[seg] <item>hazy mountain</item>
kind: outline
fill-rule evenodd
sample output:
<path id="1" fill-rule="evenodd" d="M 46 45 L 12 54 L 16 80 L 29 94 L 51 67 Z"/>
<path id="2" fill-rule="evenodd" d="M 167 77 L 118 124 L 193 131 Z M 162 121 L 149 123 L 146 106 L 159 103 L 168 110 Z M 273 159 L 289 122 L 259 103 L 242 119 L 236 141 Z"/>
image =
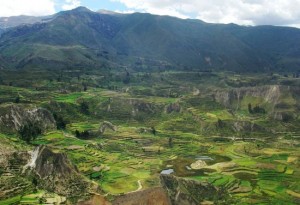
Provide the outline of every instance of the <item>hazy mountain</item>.
<path id="1" fill-rule="evenodd" d="M 3 17 L 0 18 L 0 29 L 6 29 L 22 25 L 28 24 L 32 24 L 40 22 L 45 22 L 49 21 L 54 17 L 52 16 L 46 16 L 38 17 L 21 15 L 21 16 Z"/>
<path id="2" fill-rule="evenodd" d="M 295 28 L 267 26 L 247 27 L 230 24 L 211 24 L 196 20 L 184 20 L 167 16 L 159 16 L 141 13 L 128 14 L 124 15 L 106 11 L 94 12 L 82 7 L 73 10 L 61 12 L 53 16 L 50 21 L 37 18 L 31 19 L 32 24 L 24 24 L 26 19 L 10 18 L 11 25 L 22 25 L 5 31 L 0 40 L 0 54 L 3 60 L 0 66 L 4 67 L 19 68 L 33 67 L 54 69 L 59 68 L 75 68 L 79 67 L 92 68 L 108 67 L 117 68 L 123 65 L 133 69 L 186 69 L 205 70 L 209 69 L 218 70 L 261 71 L 277 70 L 284 71 L 300 70 L 300 30 Z"/>

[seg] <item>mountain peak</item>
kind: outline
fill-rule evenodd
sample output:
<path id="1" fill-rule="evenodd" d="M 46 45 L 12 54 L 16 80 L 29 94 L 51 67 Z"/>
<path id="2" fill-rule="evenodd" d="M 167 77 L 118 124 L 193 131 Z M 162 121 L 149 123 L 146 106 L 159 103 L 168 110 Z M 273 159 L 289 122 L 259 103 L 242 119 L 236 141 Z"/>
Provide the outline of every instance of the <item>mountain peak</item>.
<path id="1" fill-rule="evenodd" d="M 112 15 L 122 15 L 122 13 L 120 13 L 108 10 L 102 9 L 101 9 L 96 12 L 98 13 Z"/>
<path id="2" fill-rule="evenodd" d="M 80 12 L 90 12 L 92 11 L 87 8 L 83 6 L 80 6 L 76 8 L 71 11 Z"/>

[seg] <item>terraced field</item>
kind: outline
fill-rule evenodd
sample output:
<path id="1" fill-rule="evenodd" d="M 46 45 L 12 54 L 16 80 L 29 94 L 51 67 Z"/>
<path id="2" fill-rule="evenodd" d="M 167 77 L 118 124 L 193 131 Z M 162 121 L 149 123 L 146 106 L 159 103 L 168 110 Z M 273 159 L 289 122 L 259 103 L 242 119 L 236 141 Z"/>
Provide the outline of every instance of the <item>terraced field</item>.
<path id="1" fill-rule="evenodd" d="M 226 190 L 237 204 L 300 204 L 300 169 L 299 165 L 300 149 L 299 109 L 297 105 L 299 98 L 292 89 L 282 86 L 272 93 L 273 85 L 238 89 L 230 87 L 226 82 L 231 80 L 231 76 L 224 77 L 224 73 L 205 78 L 195 77 L 193 73 L 184 73 L 185 76 L 194 76 L 189 83 L 178 77 L 178 73 L 167 72 L 162 74 L 164 80 L 160 79 L 160 74 L 152 74 L 152 80 L 159 83 L 154 86 L 148 81 L 124 85 L 120 82 L 113 82 L 109 85 L 100 87 L 88 84 L 87 90 L 81 90 L 82 82 L 72 78 L 62 82 L 51 82 L 48 87 L 54 90 L 50 92 L 45 90 L 45 81 L 36 82 L 36 90 L 30 86 L 23 88 L 0 85 L 1 101 L 0 108 L 10 105 L 29 107 L 42 107 L 62 118 L 66 124 L 66 128 L 45 131 L 29 144 L 22 143 L 17 133 L 3 133 L 1 140 L 8 139 L 16 146 L 24 146 L 28 151 L 39 145 L 46 145 L 56 152 L 66 153 L 81 174 L 87 179 L 100 186 L 104 194 L 112 198 L 119 195 L 146 189 L 160 185 L 160 173 L 164 170 L 173 170 L 174 175 L 185 178 L 208 182 L 220 189 Z M 16 176 L 19 170 L 14 170 L 13 162 L 0 176 L 0 184 L 12 184 L 12 187 L 1 186 L 0 191 L 13 192 L 9 198 L 1 199 L 0 204 L 11 204 L 17 202 L 25 204 L 64 202 L 67 198 L 42 190 L 35 190 L 32 181 Z M 252 102 L 252 107 L 261 106 L 266 112 L 250 114 L 248 104 Z M 116 130 L 107 128 L 101 133 L 101 126 L 108 122 L 115 126 Z M 276 117 L 283 113 L 290 116 L 291 110 L 295 113 L 286 121 Z M 235 76 L 247 82 L 254 79 L 241 76 Z M 85 137 L 79 137 L 78 133 L 90 133 Z M 20 96 L 20 102 L 15 102 L 16 96 Z M 220 80 L 227 86 L 219 86 Z M 234 93 L 239 93 L 239 99 L 236 98 Z M 272 97 L 266 98 L 265 93 Z M 60 89 L 65 86 L 65 90 Z"/>

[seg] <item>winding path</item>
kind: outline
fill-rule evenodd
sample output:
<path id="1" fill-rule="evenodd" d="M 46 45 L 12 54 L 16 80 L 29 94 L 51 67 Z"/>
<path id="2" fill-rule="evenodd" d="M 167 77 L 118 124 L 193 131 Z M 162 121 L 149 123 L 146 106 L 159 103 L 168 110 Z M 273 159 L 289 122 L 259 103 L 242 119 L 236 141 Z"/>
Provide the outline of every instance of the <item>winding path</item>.
<path id="1" fill-rule="evenodd" d="M 135 191 L 139 191 L 143 188 L 142 185 L 141 180 L 139 180 L 137 181 L 139 186 L 137 190 Z"/>
<path id="2" fill-rule="evenodd" d="M 142 186 L 141 180 L 139 180 L 137 181 L 138 185 L 138 188 L 134 191 L 129 192 L 127 193 L 132 193 L 140 191 L 143 187 Z"/>

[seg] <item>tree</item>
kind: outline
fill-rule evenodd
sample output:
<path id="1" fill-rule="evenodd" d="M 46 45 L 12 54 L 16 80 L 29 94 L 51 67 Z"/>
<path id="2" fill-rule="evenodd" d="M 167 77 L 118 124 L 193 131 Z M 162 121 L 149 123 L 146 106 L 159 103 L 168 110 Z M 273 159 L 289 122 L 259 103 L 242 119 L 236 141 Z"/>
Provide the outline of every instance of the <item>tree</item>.
<path id="1" fill-rule="evenodd" d="M 20 103 L 20 97 L 18 95 L 15 99 L 15 103 Z"/>
<path id="2" fill-rule="evenodd" d="M 253 112 L 251 103 L 249 103 L 248 106 L 248 112 L 252 114 Z"/>
<path id="3" fill-rule="evenodd" d="M 218 117 L 217 126 L 218 128 L 222 128 L 225 127 L 225 123 L 220 119 Z"/>
<path id="4" fill-rule="evenodd" d="M 86 92 L 88 88 L 87 89 L 87 85 L 84 85 L 84 90 L 83 88 L 84 92 Z"/>
<path id="5" fill-rule="evenodd" d="M 89 114 L 89 107 L 87 103 L 87 102 L 84 101 L 80 103 L 80 108 L 82 113 L 87 114 Z"/>
<path id="6" fill-rule="evenodd" d="M 151 127 L 151 131 L 154 136 L 156 135 L 156 131 L 155 127 Z"/>
<path id="7" fill-rule="evenodd" d="M 78 138 L 80 138 L 80 133 L 77 129 L 75 132 L 75 136 Z"/>
<path id="8" fill-rule="evenodd" d="M 253 108 L 253 113 L 258 113 L 265 114 L 266 113 L 265 109 L 257 105 Z"/>
<path id="9" fill-rule="evenodd" d="M 53 116 L 56 122 L 57 129 L 65 129 L 66 128 L 66 124 L 67 124 L 63 118 L 55 113 L 54 112 Z"/>
<path id="10" fill-rule="evenodd" d="M 173 146 L 173 138 L 171 137 L 170 136 L 168 142 L 169 140 L 169 147 L 172 148 Z"/>
<path id="11" fill-rule="evenodd" d="M 36 137 L 42 133 L 42 132 L 41 128 L 35 123 L 29 122 L 28 123 L 21 127 L 19 131 L 20 138 L 26 142 L 29 143 L 33 140 L 37 138 Z"/>
<path id="12" fill-rule="evenodd" d="M 90 132 L 86 130 L 82 132 L 81 132 L 77 130 L 75 132 L 75 136 L 80 139 L 86 139 L 90 138 Z"/>

